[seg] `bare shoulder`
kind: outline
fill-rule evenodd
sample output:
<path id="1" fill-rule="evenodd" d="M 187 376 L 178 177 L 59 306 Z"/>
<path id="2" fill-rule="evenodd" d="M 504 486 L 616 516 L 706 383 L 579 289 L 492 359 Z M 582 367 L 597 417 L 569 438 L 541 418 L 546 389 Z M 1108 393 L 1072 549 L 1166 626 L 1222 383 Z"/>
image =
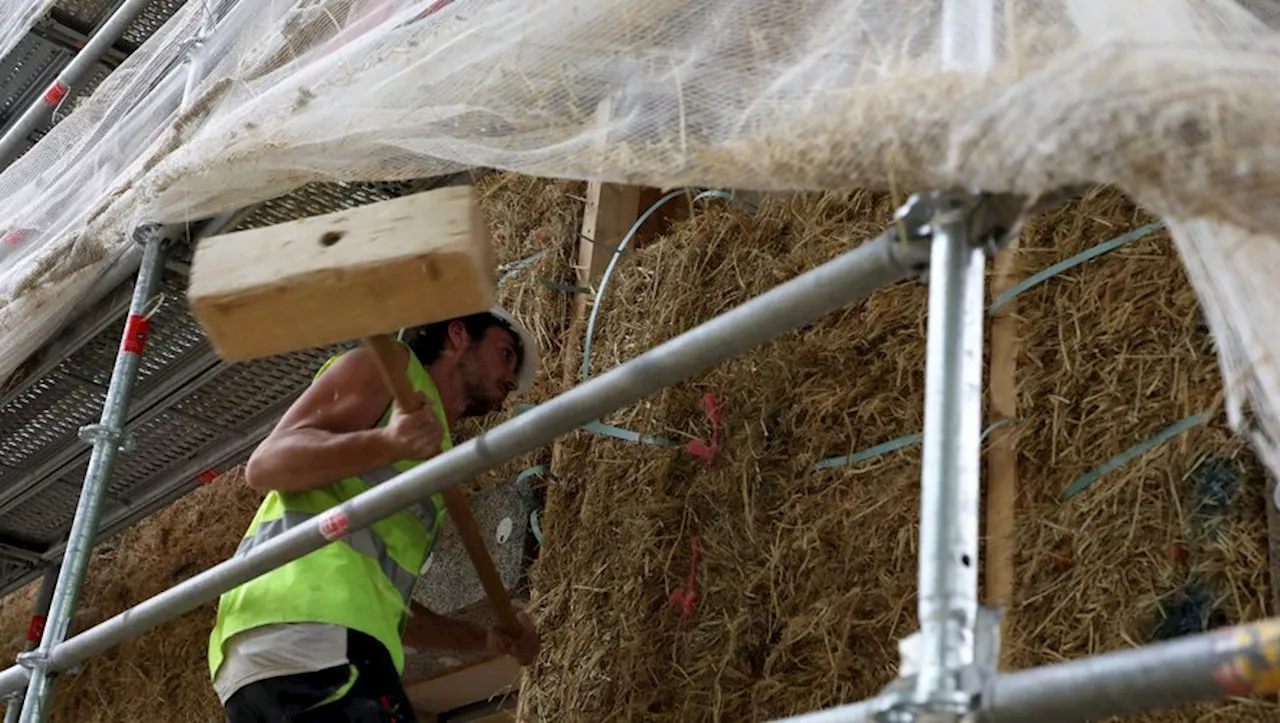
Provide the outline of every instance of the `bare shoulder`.
<path id="1" fill-rule="evenodd" d="M 337 390 L 368 391 L 375 388 L 381 389 L 384 383 L 381 377 L 374 352 L 366 346 L 360 346 L 343 354 L 319 376 L 312 387 L 329 387 Z M 394 345 L 393 349 L 398 364 L 402 366 L 408 362 L 407 351 L 402 347 Z"/>
<path id="2" fill-rule="evenodd" d="M 362 346 L 345 353 L 326 369 L 298 398 L 281 420 L 281 428 L 311 427 L 333 432 L 345 432 L 371 428 L 376 423 L 391 402 L 391 397 L 381 377 L 373 352 Z M 397 346 L 398 364 L 407 363 L 407 353 Z"/>

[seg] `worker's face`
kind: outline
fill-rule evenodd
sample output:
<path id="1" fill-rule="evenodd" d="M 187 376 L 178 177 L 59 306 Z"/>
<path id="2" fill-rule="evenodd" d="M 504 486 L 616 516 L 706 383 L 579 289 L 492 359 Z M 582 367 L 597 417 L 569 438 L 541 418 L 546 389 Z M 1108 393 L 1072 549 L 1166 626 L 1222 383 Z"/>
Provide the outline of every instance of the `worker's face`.
<path id="1" fill-rule="evenodd" d="M 517 388 L 517 349 L 515 340 L 510 332 L 499 326 L 490 326 L 478 342 L 465 335 L 464 347 L 461 351 L 458 365 L 468 405 L 465 412 L 466 416 L 480 416 L 499 409 L 508 396 Z"/>

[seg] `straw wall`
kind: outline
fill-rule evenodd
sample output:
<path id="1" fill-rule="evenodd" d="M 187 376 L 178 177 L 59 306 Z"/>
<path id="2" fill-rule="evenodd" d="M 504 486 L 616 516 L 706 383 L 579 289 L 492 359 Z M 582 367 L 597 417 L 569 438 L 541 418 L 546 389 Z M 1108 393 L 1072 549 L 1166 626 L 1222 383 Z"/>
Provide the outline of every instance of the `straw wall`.
<path id="1" fill-rule="evenodd" d="M 710 439 L 712 425 L 700 404 L 704 394 L 715 394 L 722 408 L 721 448 L 710 469 L 682 447 L 634 444 L 580 432 L 567 440 L 548 493 L 544 545 L 536 570 L 535 602 L 548 649 L 528 678 L 524 705 L 533 720 L 761 720 L 873 695 L 896 674 L 896 641 L 915 630 L 920 448 L 912 444 L 852 466 L 813 472 L 812 465 L 922 431 L 926 291 L 920 284 L 905 282 L 613 416 L 607 422 L 678 443 Z M 1220 417 L 1115 470 L 1066 502 L 1057 497 L 1077 477 L 1181 418 L 1212 408 L 1220 386 L 1208 337 L 1167 237 L 1154 233 L 1019 295 L 1021 345 L 1017 356 L 1019 480 L 1015 598 L 1008 644 L 1010 663 L 1019 667 L 1142 643 L 1179 621 L 1184 628 L 1260 617 L 1269 598 L 1260 468 L 1224 430 Z M 773 199 L 757 212 L 720 200 L 710 201 L 658 243 L 620 265 L 603 299 L 591 365 L 597 374 L 882 231 L 894 206 L 884 197 L 855 193 Z M 1041 221 L 1023 236 L 1016 279 L 1150 221 L 1122 197 L 1104 191 Z M 692 537 L 700 544 L 694 614 L 684 621 L 671 595 L 689 584 Z M 1263 713 L 1255 703 L 1215 705 L 1216 720 L 1257 720 Z M 1153 721 L 1197 720 L 1191 711 L 1154 716 Z"/>
<path id="2" fill-rule="evenodd" d="M 1166 234 L 1160 233 L 1116 250 L 1019 297 L 1024 339 L 1019 365 L 1019 442 L 1020 505 L 1017 539 L 1017 605 L 1009 634 L 1013 665 L 1022 667 L 1174 636 L 1179 633 L 1271 615 L 1263 471 L 1242 440 L 1229 433 L 1218 405 L 1221 385 L 1210 336 Z M 1032 245 L 1019 255 L 1025 275 L 1151 219 L 1138 218 L 1122 199 L 1103 195 L 1079 213 L 1063 212 L 1038 227 Z M 1199 413 L 1211 413 L 1211 421 L 1179 435 L 1064 501 L 1058 497 L 1084 473 L 1174 424 Z M 1154 720 L 1245 720 L 1273 717 L 1275 708 L 1242 701 L 1150 717 Z"/>
<path id="3" fill-rule="evenodd" d="M 73 634 L 106 619 L 231 556 L 261 497 L 245 484 L 238 468 L 198 489 L 139 524 L 100 544 L 89 566 Z M 78 674 L 60 678 L 54 692 L 51 722 L 111 723 L 155 719 L 200 722 L 222 720 L 221 708 L 209 685 L 206 652 L 215 612 L 212 602 L 137 639 L 131 640 L 86 663 Z M 5 658 L 11 661 L 21 647 L 31 613 L 36 585 L 0 600 L 0 640 Z"/>

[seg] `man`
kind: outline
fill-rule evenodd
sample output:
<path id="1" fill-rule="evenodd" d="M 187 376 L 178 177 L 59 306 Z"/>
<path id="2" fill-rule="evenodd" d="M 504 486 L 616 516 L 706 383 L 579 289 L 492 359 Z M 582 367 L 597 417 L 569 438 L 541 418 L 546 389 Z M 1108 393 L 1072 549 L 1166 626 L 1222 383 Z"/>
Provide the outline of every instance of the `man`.
<path id="1" fill-rule="evenodd" d="M 210 640 L 209 661 L 214 688 L 225 708 L 229 723 L 321 723 L 327 721 L 416 721 L 400 681 L 404 663 L 404 642 L 412 648 L 509 654 L 527 666 L 537 654 L 540 642 L 531 620 L 522 612 L 523 635 L 513 639 L 499 630 L 437 615 L 412 600 L 411 592 L 446 513 L 440 495 L 338 540 L 222 595 Z M 247 462 L 246 475 L 250 486 L 268 492 L 236 553 L 241 554 L 453 446 L 449 428 L 461 418 L 493 412 L 512 394 L 528 392 L 537 366 L 536 349 L 530 334 L 501 307 L 487 312 L 413 329 L 397 347 L 398 361 L 425 402 L 420 411 L 403 415 L 393 402 L 369 349 L 361 347 L 330 359 Z"/>

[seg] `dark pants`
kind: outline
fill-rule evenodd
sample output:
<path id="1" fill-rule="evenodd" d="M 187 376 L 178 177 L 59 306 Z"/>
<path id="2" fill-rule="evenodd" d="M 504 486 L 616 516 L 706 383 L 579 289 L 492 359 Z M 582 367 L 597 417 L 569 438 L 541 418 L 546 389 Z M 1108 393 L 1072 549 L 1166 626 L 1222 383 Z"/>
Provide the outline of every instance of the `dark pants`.
<path id="1" fill-rule="evenodd" d="M 357 631 L 348 631 L 348 657 L 351 664 L 310 673 L 266 679 L 245 686 L 230 697 L 225 706 L 228 723 L 413 723 L 417 721 L 390 656 L 383 645 L 373 638 Z M 355 679 L 349 690 L 336 700 L 320 705 L 352 680 L 353 672 Z"/>

